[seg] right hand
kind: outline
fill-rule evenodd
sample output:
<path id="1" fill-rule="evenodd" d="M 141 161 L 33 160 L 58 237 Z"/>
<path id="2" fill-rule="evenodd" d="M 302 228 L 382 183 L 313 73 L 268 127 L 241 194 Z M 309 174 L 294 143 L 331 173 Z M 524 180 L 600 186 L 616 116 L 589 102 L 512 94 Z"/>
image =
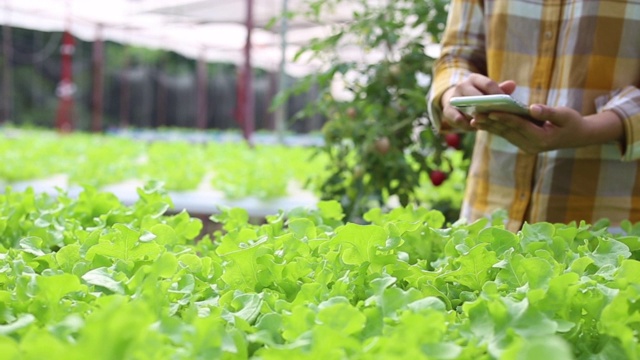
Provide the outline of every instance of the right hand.
<path id="1" fill-rule="evenodd" d="M 443 128 L 450 128 L 455 131 L 474 131 L 477 129 L 470 125 L 471 118 L 465 114 L 449 104 L 450 98 L 456 96 L 469 96 L 499 94 L 511 94 L 515 89 L 516 85 L 514 81 L 510 80 L 498 83 L 483 75 L 479 74 L 472 74 L 467 79 L 453 87 L 446 90 L 441 99 L 441 104 L 443 111 Z"/>

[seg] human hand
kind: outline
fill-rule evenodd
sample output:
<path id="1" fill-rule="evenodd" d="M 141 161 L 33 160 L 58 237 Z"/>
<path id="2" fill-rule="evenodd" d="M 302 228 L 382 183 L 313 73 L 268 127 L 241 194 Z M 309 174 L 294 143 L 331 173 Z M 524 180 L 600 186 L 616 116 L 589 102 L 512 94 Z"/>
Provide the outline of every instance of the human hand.
<path id="1" fill-rule="evenodd" d="M 483 75 L 477 74 L 472 74 L 464 81 L 446 91 L 441 98 L 441 103 L 443 110 L 443 125 L 456 130 L 469 131 L 474 131 L 477 129 L 470 125 L 471 118 L 465 114 L 449 104 L 449 100 L 453 97 L 458 96 L 468 96 L 498 94 L 511 94 L 515 89 L 515 82 L 509 80 L 501 83 L 498 83 Z"/>
<path id="2" fill-rule="evenodd" d="M 529 107 L 530 115 L 535 119 L 543 121 L 542 125 L 538 125 L 522 117 L 507 113 L 478 114 L 471 122 L 471 126 L 501 136 L 527 153 L 535 154 L 546 151 L 564 148 L 574 148 L 602 143 L 615 140 L 622 141 L 624 134 L 622 122 L 614 112 L 609 111 L 584 117 L 576 110 L 566 107 L 552 107 L 536 104 Z"/>

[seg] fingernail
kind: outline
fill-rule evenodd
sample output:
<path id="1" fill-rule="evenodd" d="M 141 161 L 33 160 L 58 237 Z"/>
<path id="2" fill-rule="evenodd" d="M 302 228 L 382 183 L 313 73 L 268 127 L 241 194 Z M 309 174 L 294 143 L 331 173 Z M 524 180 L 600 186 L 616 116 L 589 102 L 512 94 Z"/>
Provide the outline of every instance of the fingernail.
<path id="1" fill-rule="evenodd" d="M 537 116 L 541 115 L 543 110 L 541 106 L 539 105 L 531 105 L 529 109 L 529 110 L 532 115 Z"/>

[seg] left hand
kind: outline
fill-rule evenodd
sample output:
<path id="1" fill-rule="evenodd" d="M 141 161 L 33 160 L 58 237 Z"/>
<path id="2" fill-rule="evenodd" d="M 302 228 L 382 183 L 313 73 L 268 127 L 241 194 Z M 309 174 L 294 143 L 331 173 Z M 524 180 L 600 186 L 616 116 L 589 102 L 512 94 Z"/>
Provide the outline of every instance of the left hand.
<path id="1" fill-rule="evenodd" d="M 551 107 L 537 104 L 529 107 L 531 116 L 545 123 L 540 126 L 519 116 L 507 113 L 497 112 L 486 114 L 479 114 L 471 121 L 471 125 L 479 129 L 501 136 L 524 151 L 533 154 L 563 148 L 575 148 L 594 144 L 601 141 L 598 128 L 598 124 L 585 118 L 579 112 L 567 107 Z"/>

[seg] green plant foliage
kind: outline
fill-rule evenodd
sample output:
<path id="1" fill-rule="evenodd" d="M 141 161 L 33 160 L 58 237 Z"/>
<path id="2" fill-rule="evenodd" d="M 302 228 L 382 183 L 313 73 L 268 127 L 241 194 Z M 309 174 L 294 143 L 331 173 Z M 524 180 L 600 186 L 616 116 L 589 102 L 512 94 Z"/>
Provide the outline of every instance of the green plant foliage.
<path id="1" fill-rule="evenodd" d="M 605 222 L 597 224 L 526 224 L 518 234 L 505 230 L 499 218 L 445 227 L 445 217 L 438 211 L 403 206 L 387 213 L 378 208 L 365 213 L 366 224 L 346 223 L 344 211 L 336 201 L 321 202 L 315 210 L 298 209 L 269 216 L 264 224 L 249 224 L 246 210 L 229 208 L 213 218 L 223 229 L 199 238 L 203 223 L 185 213 L 167 214 L 172 201 L 156 183 L 138 190 L 139 202 L 127 207 L 121 204 L 111 195 L 88 187 L 76 198 L 7 190 L 0 198 L 0 353 L 3 359 L 322 359 L 539 359 L 638 359 L 640 264 L 638 260 L 638 224 L 625 223 L 621 234 L 610 233 Z"/>
<path id="2" fill-rule="evenodd" d="M 248 197 L 267 199 L 290 195 L 290 185 L 314 191 L 315 177 L 323 177 L 323 169 L 327 158 L 321 154 L 314 156 L 314 150 L 303 146 L 259 145 L 252 147 L 243 142 L 223 142 L 209 141 L 195 144 L 182 140 L 138 141 L 130 138 L 78 132 L 67 134 L 60 134 L 52 131 L 8 128 L 4 137 L 0 139 L 0 179 L 9 184 L 19 181 L 42 179 L 56 175 L 66 175 L 70 184 L 91 186 L 99 188 L 128 180 L 151 181 L 160 181 L 167 190 L 180 191 L 194 190 L 204 184 L 224 193 L 226 197 L 234 199 Z"/>
<path id="3" fill-rule="evenodd" d="M 408 0 L 392 1 L 376 6 L 365 0 L 318 0 L 309 2 L 309 11 L 298 15 L 314 21 L 322 21 L 323 16 L 344 5 L 353 5 L 352 20 L 336 27 L 332 35 L 313 41 L 298 53 L 299 59 L 319 59 L 331 65 L 324 71 L 311 75 L 286 92 L 281 93 L 275 104 L 314 85 L 320 89 L 320 96 L 299 113 L 298 118 L 320 114 L 328 119 L 323 130 L 325 145 L 318 150 L 331 158 L 326 167 L 330 175 L 323 179 L 320 190 L 324 199 L 338 200 L 345 207 L 348 219 L 356 221 L 370 208 L 387 205 L 391 196 L 396 197 L 401 205 L 419 204 L 422 197 L 417 194 L 424 186 L 424 176 L 439 170 L 443 179 L 457 170 L 451 162 L 444 139 L 426 124 L 427 108 L 425 98 L 429 89 L 431 68 L 435 59 L 427 53 L 426 46 L 438 42 L 447 17 L 447 0 Z M 386 55 L 380 61 L 350 60 L 341 55 L 351 47 L 381 52 Z M 335 94 L 332 84 L 345 78 L 348 92 L 352 97 L 351 101 L 342 99 Z M 459 209 L 459 204 L 443 204 L 443 211 L 453 206 Z M 459 162 L 461 172 L 466 170 L 466 162 Z M 442 181 L 432 179 L 434 184 Z"/>
<path id="4" fill-rule="evenodd" d="M 301 187 L 313 190 L 315 185 L 313 178 L 322 174 L 322 169 L 327 160 L 324 156 L 316 156 L 312 158 L 313 152 L 312 148 L 294 147 L 279 145 L 256 145 L 252 147 L 245 143 L 211 143 L 207 146 L 206 155 L 210 162 L 213 173 L 212 186 L 222 191 L 230 198 L 241 198 L 251 196 L 263 199 L 285 196 L 290 193 L 289 186 L 293 180 Z"/>
<path id="5" fill-rule="evenodd" d="M 207 163 L 206 154 L 202 146 L 198 146 L 182 141 L 174 141 L 170 143 L 164 142 L 155 142 L 148 145 L 145 154 L 146 157 L 144 175 L 144 180 L 157 180 L 162 181 L 167 189 L 178 190 L 192 190 L 197 188 L 203 180 L 210 167 L 206 165 Z"/>

